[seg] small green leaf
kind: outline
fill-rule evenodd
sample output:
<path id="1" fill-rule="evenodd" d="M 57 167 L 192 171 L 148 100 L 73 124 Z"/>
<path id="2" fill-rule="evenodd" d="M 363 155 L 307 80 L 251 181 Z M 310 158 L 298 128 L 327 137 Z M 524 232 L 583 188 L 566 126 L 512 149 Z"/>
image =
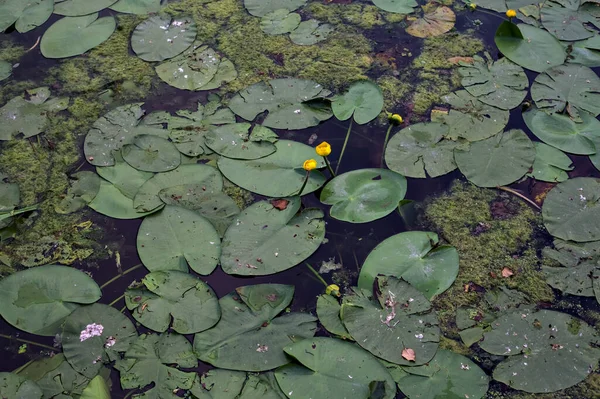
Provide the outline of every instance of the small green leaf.
<path id="1" fill-rule="evenodd" d="M 380 88 L 375 84 L 369 81 L 360 81 L 351 85 L 347 92 L 334 98 L 332 102 L 332 110 L 336 118 L 340 120 L 346 120 L 353 116 L 357 124 L 365 124 L 376 118 L 380 113 L 383 107 L 384 103 L 383 95 Z"/>

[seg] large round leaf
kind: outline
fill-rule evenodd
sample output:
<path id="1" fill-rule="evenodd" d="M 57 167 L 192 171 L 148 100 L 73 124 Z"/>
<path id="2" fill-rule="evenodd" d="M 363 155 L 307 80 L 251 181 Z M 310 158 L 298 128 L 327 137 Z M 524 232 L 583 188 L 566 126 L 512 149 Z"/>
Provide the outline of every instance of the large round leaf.
<path id="1" fill-rule="evenodd" d="M 119 358 L 119 352 L 125 352 L 131 343 L 138 335 L 132 322 L 115 308 L 102 304 L 92 304 L 94 305 L 79 307 L 66 320 L 63 326 L 62 341 L 63 352 L 68 361 L 75 370 L 89 378 L 95 377 L 104 364 Z"/>
<path id="2" fill-rule="evenodd" d="M 496 135 L 487 139 L 471 143 L 467 149 L 457 148 L 455 152 L 455 160 L 460 171 L 466 176 L 468 180 L 481 187 L 494 187 L 510 184 L 522 177 L 528 172 L 535 159 L 535 149 L 533 143 L 522 130 L 514 129 Z"/>
<path id="3" fill-rule="evenodd" d="M 84 16 L 98 12 L 114 4 L 118 0 L 96 0 L 92 1 L 86 0 L 55 0 L 54 14 L 69 16 Z"/>
<path id="4" fill-rule="evenodd" d="M 600 239 L 600 192 L 600 179 L 582 177 L 568 180 L 555 186 L 548 194 L 544 202 L 542 212 L 544 223 L 549 233 L 558 238 L 581 242 L 595 241 Z"/>
<path id="5" fill-rule="evenodd" d="M 104 42 L 111 36 L 116 27 L 115 19 L 111 16 L 99 18 L 97 13 L 78 17 L 66 17 L 59 20 L 47 29 L 41 40 L 40 48 L 43 55 L 48 58 L 63 58 L 70 57 L 82 54 Z"/>
<path id="6" fill-rule="evenodd" d="M 96 302 L 101 296 L 101 292 L 97 284 L 86 274 L 74 268 L 55 265 L 47 265 L 17 272 L 0 280 L 0 300 L 2 304 L 0 308 L 0 314 L 9 323 L 15 327 L 32 334 L 52 336 L 57 333 L 63 320 L 82 304 L 88 304 Z"/>
<path id="7" fill-rule="evenodd" d="M 143 289 L 136 288 L 127 290 L 125 294 L 126 305 L 135 319 L 143 325 L 155 331 L 164 332 L 168 329 L 172 321 L 172 329 L 181 334 L 190 334 L 206 330 L 216 324 L 221 315 L 217 297 L 210 286 L 190 274 L 177 271 L 160 271 L 150 273 L 142 279 Z"/>
<path id="8" fill-rule="evenodd" d="M 587 28 L 588 24 L 593 24 L 600 28 L 600 21 L 597 15 L 597 5 L 589 4 L 585 4 L 579 1 L 549 0 L 544 3 L 540 10 L 541 21 L 545 29 L 546 29 L 560 40 L 574 41 L 588 38 L 594 36 L 594 30 Z"/>
<path id="9" fill-rule="evenodd" d="M 531 90 L 532 97 L 539 109 L 550 113 L 567 111 L 570 115 L 578 120 L 580 111 L 586 111 L 597 117 L 600 112 L 600 79 L 593 70 L 588 67 L 581 65 L 569 65 L 565 64 L 548 69 L 545 73 L 538 75 L 533 84 Z"/>
<path id="10" fill-rule="evenodd" d="M 289 11 L 293 11 L 303 6 L 307 3 L 307 0 L 244 0 L 244 5 L 247 10 L 250 14 L 258 17 L 262 17 L 268 14 L 277 10 L 284 9 Z"/>
<path id="11" fill-rule="evenodd" d="M 396 384 L 387 370 L 376 358 L 353 344 L 336 339 L 323 337 L 317 337 L 298 342 L 284 348 L 286 354 L 292 357 L 302 365 L 293 364 L 282 367 L 275 371 L 275 375 L 280 386 L 288 398 L 327 398 L 331 397 L 361 399 L 373 398 L 372 393 L 377 389 L 377 398 L 386 399 L 393 399 L 396 395 Z"/>
<path id="12" fill-rule="evenodd" d="M 274 144 L 279 137 L 272 130 L 259 125 L 252 126 L 250 123 L 232 123 L 210 129 L 205 136 L 205 144 L 211 149 L 224 157 L 238 159 L 255 159 L 264 157 L 275 152 L 276 148 Z"/>
<path id="13" fill-rule="evenodd" d="M 290 39 L 294 44 L 307 46 L 316 44 L 327 39 L 328 35 L 334 30 L 333 26 L 328 24 L 320 24 L 318 20 L 311 19 L 306 21 L 301 22 L 295 30 L 289 34 Z"/>
<path id="14" fill-rule="evenodd" d="M 50 16 L 54 9 L 54 0 L 35 0 L 31 1 L 15 0 L 5 0 L 0 5 L 0 33 L 4 32 L 14 23 L 17 31 L 21 33 L 27 32 L 43 24 Z"/>
<path id="15" fill-rule="evenodd" d="M 130 144 L 125 144 L 122 148 L 122 155 L 125 161 L 135 168 L 139 170 L 150 172 L 165 172 L 177 168 L 181 161 L 180 153 L 174 145 L 169 141 L 161 137 L 150 135 L 137 135 Z"/>
<path id="16" fill-rule="evenodd" d="M 404 198 L 407 188 L 407 183 L 405 177 L 389 170 L 372 168 L 356 170 L 337 176 L 326 185 L 321 192 L 320 199 L 323 204 L 332 205 L 330 213 L 333 218 L 354 223 L 363 223 L 372 221 L 386 216 L 397 208 L 399 202 Z"/>
<path id="17" fill-rule="evenodd" d="M 290 359 L 284 354 L 283 349 L 292 341 L 300 340 L 312 337 L 316 329 L 316 318 L 308 314 L 291 312 L 275 318 L 280 313 L 290 304 L 294 291 L 294 286 L 274 284 L 258 284 L 238 288 L 233 292 L 223 297 L 219 301 L 222 314 L 220 321 L 213 328 L 196 334 L 194 340 L 194 350 L 199 359 L 220 368 L 248 371 L 266 371 L 288 363 Z"/>
<path id="18" fill-rule="evenodd" d="M 450 7 L 440 6 L 433 10 L 424 12 L 423 16 L 415 19 L 406 29 L 407 33 L 413 36 L 421 38 L 425 38 L 439 36 L 449 31 L 454 27 L 456 20 L 456 16 Z"/>
<path id="19" fill-rule="evenodd" d="M 188 271 L 188 265 L 196 272 L 203 275 L 208 275 L 214 270 L 219 260 L 221 253 L 220 237 L 210 222 L 195 212 L 184 208 L 173 206 L 165 206 L 162 210 L 150 216 L 146 217 L 140 226 L 137 237 L 137 247 L 140 258 L 146 267 L 151 271 L 170 270 Z"/>
<path id="20" fill-rule="evenodd" d="M 385 159 L 387 167 L 402 175 L 415 178 L 436 177 L 449 173 L 457 167 L 454 161 L 454 150 L 459 143 L 443 138 L 450 132 L 447 125 L 432 122 L 430 123 L 417 123 L 401 130 L 391 138 L 385 150 Z"/>
<path id="21" fill-rule="evenodd" d="M 410 399 L 440 399 L 459 398 L 480 399 L 484 397 L 488 389 L 489 377 L 473 362 L 469 358 L 447 350 L 440 349 L 429 363 L 421 366 L 402 368 L 407 373 L 397 381 L 403 393 Z"/>
<path id="22" fill-rule="evenodd" d="M 370 290 L 377 275 L 386 275 L 404 279 L 430 300 L 450 287 L 458 275 L 459 265 L 459 257 L 456 248 L 446 245 L 438 245 L 439 241 L 437 234 L 430 232 L 413 231 L 400 233 L 386 239 L 371 251 L 361 269 L 358 282 L 359 288 Z"/>
<path id="23" fill-rule="evenodd" d="M 159 12 L 161 8 L 161 0 L 118 0 L 117 2 L 110 6 L 110 9 L 118 12 L 142 15 Z"/>
<path id="24" fill-rule="evenodd" d="M 570 158 L 560 150 L 546 144 L 539 142 L 534 142 L 536 152 L 536 156 L 532 168 L 532 170 L 528 175 L 540 181 L 553 182 L 559 182 L 567 180 L 569 177 L 567 172 L 573 170 L 574 167 Z"/>
<path id="25" fill-rule="evenodd" d="M 268 82 L 257 83 L 241 91 L 230 100 L 229 107 L 234 113 L 251 122 L 259 114 L 268 110 L 268 114 L 262 123 L 263 126 L 281 129 L 302 129 L 318 125 L 322 121 L 329 119 L 332 115 L 331 111 L 321 103 L 317 104 L 311 103 L 328 95 L 329 91 L 325 89 L 318 83 L 308 80 L 290 78 L 286 79 L 275 79 Z"/>
<path id="26" fill-rule="evenodd" d="M 284 197 L 298 194 L 306 177 L 306 172 L 303 168 L 304 161 L 311 159 L 317 160 L 317 168 L 325 167 L 325 162 L 322 157 L 316 156 L 314 148 L 298 142 L 287 140 L 280 140 L 275 144 L 276 152 L 263 158 L 252 160 L 238 160 L 221 157 L 218 161 L 218 168 L 228 180 L 245 189 L 258 194 L 270 197 Z M 322 187 L 326 180 L 325 176 L 318 170 L 312 170 L 308 182 L 302 192 L 303 195 L 313 192 Z"/>
<path id="27" fill-rule="evenodd" d="M 505 21 L 499 26 L 495 36 L 495 42 L 499 50 L 508 58 L 515 63 L 525 68 L 538 72 L 542 72 L 547 69 L 554 66 L 560 65 L 564 62 L 566 55 L 564 48 L 556 38 L 546 31 L 529 25 L 523 24 L 516 25 L 511 22 Z"/>
<path id="28" fill-rule="evenodd" d="M 95 198 L 87 205 L 97 212 L 110 217 L 118 219 L 134 219 L 143 217 L 151 213 L 157 209 L 154 209 L 148 212 L 139 212 L 135 209 L 133 200 L 122 193 L 116 186 L 105 180 L 101 180 L 100 188 Z"/>
<path id="29" fill-rule="evenodd" d="M 374 5 L 383 10 L 389 12 L 405 14 L 409 14 L 413 12 L 414 8 L 418 6 L 418 3 L 414 0 L 372 0 Z"/>
<path id="30" fill-rule="evenodd" d="M 492 330 L 486 333 L 480 347 L 486 351 L 496 355 L 509 356 L 494 369 L 493 378 L 516 389 L 532 393 L 549 393 L 569 387 L 585 379 L 600 359 L 600 351 L 595 345 L 598 339 L 594 329 L 586 323 L 567 314 L 548 310 L 533 311 L 529 309 L 520 309 L 516 312 L 507 314 L 490 324 Z"/>
<path id="31" fill-rule="evenodd" d="M 261 19 L 261 30 L 265 33 L 271 35 L 278 35 L 292 32 L 297 28 L 301 21 L 301 15 L 296 13 L 291 13 L 286 9 L 279 9 L 264 15 Z"/>
<path id="32" fill-rule="evenodd" d="M 437 351 L 440 333 L 437 317 L 431 310 L 431 304 L 420 292 L 404 281 L 391 277 L 377 277 L 376 284 L 377 299 L 370 294 L 374 288 L 367 290 L 356 289 L 354 293 L 343 298 L 341 317 L 345 327 L 358 344 L 378 357 L 396 364 L 411 366 L 422 365 L 431 360 Z M 415 356 L 414 360 L 409 360 L 403 357 L 402 353 L 404 349 L 413 349 Z"/>
<path id="33" fill-rule="evenodd" d="M 136 169 L 124 161 L 120 152 L 116 152 L 114 158 L 115 165 L 111 166 L 96 167 L 96 173 L 101 177 L 116 187 L 123 195 L 131 200 L 133 200 L 140 187 L 155 174 L 150 172 L 146 172 Z"/>
<path id="34" fill-rule="evenodd" d="M 0 395 L 2 398 L 13 399 L 41 399 L 43 394 L 42 390 L 40 388 L 35 382 L 14 373 L 2 372 L 0 374 Z"/>
<path id="35" fill-rule="evenodd" d="M 336 118 L 340 120 L 346 120 L 353 116 L 355 121 L 359 124 L 365 124 L 376 118 L 382 110 L 384 103 L 383 95 L 380 88 L 375 84 L 369 81 L 360 81 L 351 85 L 347 92 L 334 98 L 332 102 L 332 110 Z"/>
<path id="36" fill-rule="evenodd" d="M 292 197 L 282 201 L 288 201 L 285 209 L 280 209 L 268 201 L 260 201 L 243 210 L 238 216 L 236 222 L 229 227 L 224 236 L 222 245 L 221 266 L 226 273 L 238 275 L 264 275 L 276 273 L 290 268 L 300 263 L 317 250 L 325 237 L 325 224 L 322 211 L 318 209 L 307 209 L 297 214 L 301 205 L 300 197 Z"/>
<path id="37" fill-rule="evenodd" d="M 146 61 L 162 61 L 177 56 L 191 46 L 195 39 L 197 31 L 195 22 L 192 17 L 186 16 L 176 18 L 172 18 L 166 15 L 155 15 L 140 23 L 135 29 L 131 38 L 131 45 L 134 52 L 142 59 Z"/>

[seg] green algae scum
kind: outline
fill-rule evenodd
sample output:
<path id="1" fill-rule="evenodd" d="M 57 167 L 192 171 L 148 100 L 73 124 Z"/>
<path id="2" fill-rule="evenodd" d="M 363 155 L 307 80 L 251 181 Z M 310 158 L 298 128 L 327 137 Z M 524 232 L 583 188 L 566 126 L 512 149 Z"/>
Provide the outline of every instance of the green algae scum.
<path id="1" fill-rule="evenodd" d="M 600 398 L 600 77 L 600 1 L 587 0 L 0 0 L 0 397 L 10 399 L 71 398 L 356 399 Z"/>

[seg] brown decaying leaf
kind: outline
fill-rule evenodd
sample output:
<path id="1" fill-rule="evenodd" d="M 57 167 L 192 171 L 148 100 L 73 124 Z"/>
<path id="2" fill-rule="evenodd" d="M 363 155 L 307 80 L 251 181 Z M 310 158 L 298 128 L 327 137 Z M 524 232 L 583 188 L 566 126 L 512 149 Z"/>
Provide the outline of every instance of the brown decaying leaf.
<path id="1" fill-rule="evenodd" d="M 441 6 L 430 12 L 425 12 L 422 18 L 416 19 L 406 30 L 406 32 L 413 36 L 423 38 L 438 36 L 449 31 L 454 27 L 456 19 L 455 13 L 448 7 L 445 6 Z"/>
<path id="2" fill-rule="evenodd" d="M 458 65 L 460 62 L 469 64 L 473 64 L 474 62 L 474 58 L 472 57 L 456 56 L 458 57 L 452 57 L 447 59 L 447 61 L 451 63 L 451 64 Z"/>
<path id="3" fill-rule="evenodd" d="M 404 348 L 401 354 L 403 358 L 409 361 L 415 361 L 416 356 L 414 350 L 409 348 Z"/>
<path id="4" fill-rule="evenodd" d="M 507 278 L 513 275 L 514 274 L 512 270 L 507 267 L 504 267 L 502 270 L 501 275 L 502 273 L 502 277 Z"/>
<path id="5" fill-rule="evenodd" d="M 275 199 L 270 201 L 270 202 L 272 206 L 279 210 L 285 210 L 287 207 L 289 203 L 289 201 L 285 199 Z"/>

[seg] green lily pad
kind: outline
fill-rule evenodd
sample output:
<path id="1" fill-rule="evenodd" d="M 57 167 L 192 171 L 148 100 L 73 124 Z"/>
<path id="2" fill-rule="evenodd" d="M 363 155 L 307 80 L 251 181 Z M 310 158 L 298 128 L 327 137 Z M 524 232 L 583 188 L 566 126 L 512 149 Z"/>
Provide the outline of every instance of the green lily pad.
<path id="1" fill-rule="evenodd" d="M 541 140 L 547 144 L 565 152 L 582 155 L 590 155 L 596 153 L 596 147 L 595 143 L 600 143 L 600 122 L 591 115 L 585 112 L 578 113 L 582 122 L 577 122 L 568 116 L 557 113 L 549 114 L 535 108 L 523 113 L 523 119 L 530 130 Z"/>
<path id="2" fill-rule="evenodd" d="M 123 146 L 121 151 L 124 160 L 136 169 L 149 172 L 164 172 L 172 170 L 176 168 L 180 165 L 181 159 L 180 153 L 177 149 L 171 142 L 164 138 L 150 135 L 139 135 L 134 137 L 132 142 Z"/>
<path id="3" fill-rule="evenodd" d="M 135 209 L 139 212 L 146 212 L 156 210 L 164 206 L 164 202 L 160 199 L 159 194 L 162 190 L 172 187 L 183 185 L 194 184 L 201 185 L 207 194 L 221 192 L 223 185 L 223 178 L 217 169 L 211 166 L 200 164 L 190 164 L 186 165 L 182 165 L 176 169 L 168 172 L 157 174 L 143 184 L 135 195 L 134 202 Z"/>
<path id="4" fill-rule="evenodd" d="M 533 164 L 536 155 L 535 148 L 532 142 L 521 129 L 514 129 L 497 134 L 487 139 L 471 143 L 467 149 L 457 148 L 455 152 L 455 161 L 460 171 L 473 183 L 481 187 L 493 187 L 511 184 L 525 175 Z"/>
<path id="5" fill-rule="evenodd" d="M 412 36 L 424 38 L 439 36 L 449 31 L 454 27 L 456 20 L 456 16 L 450 7 L 443 6 L 439 6 L 434 9 L 429 8 L 422 16 L 417 18 L 406 28 L 406 32 Z"/>
<path id="6" fill-rule="evenodd" d="M 596 35 L 588 39 L 575 42 L 562 42 L 569 54 L 567 63 L 580 64 L 592 68 L 600 66 L 600 35 Z"/>
<path id="7" fill-rule="evenodd" d="M 531 90 L 532 97 L 535 102 L 538 109 L 550 113 L 561 112 L 565 111 L 577 121 L 580 121 L 579 117 L 580 111 L 586 111 L 597 117 L 600 112 L 600 80 L 593 70 L 585 66 L 581 65 L 565 64 L 548 69 L 545 73 L 538 75 L 533 84 Z"/>
<path id="8" fill-rule="evenodd" d="M 95 304 L 88 306 L 79 307 L 67 317 L 63 325 L 62 340 L 63 351 L 68 362 L 76 371 L 91 379 L 97 375 L 103 365 L 120 357 L 119 353 L 127 350 L 132 342 L 137 338 L 137 332 L 131 321 L 115 308 L 102 304 Z"/>
<path id="9" fill-rule="evenodd" d="M 59 353 L 51 357 L 45 357 L 27 364 L 19 373 L 19 376 L 27 378 L 35 382 L 43 392 L 43 398 L 48 398 L 73 397 L 68 395 L 78 396 L 82 394 L 84 389 L 88 386 L 90 379 L 74 370 L 66 360 L 63 353 Z M 22 399 L 29 399 L 29 397 L 25 397 Z"/>
<path id="10" fill-rule="evenodd" d="M 35 0 L 31 1 L 13 0 L 7 0 L 0 4 L 0 33 L 6 31 L 11 25 L 15 24 L 15 28 L 19 33 L 24 33 L 36 28 L 48 20 L 54 9 L 54 0 Z"/>
<path id="11" fill-rule="evenodd" d="M 479 399 L 484 397 L 488 389 L 489 377 L 476 364 L 466 357 L 450 351 L 440 349 L 428 364 L 415 367 L 404 367 L 406 374 L 397 381 L 402 391 L 408 398 L 431 399 L 460 398 Z"/>
<path id="12" fill-rule="evenodd" d="M 65 196 L 57 206 L 55 209 L 57 213 L 66 214 L 75 212 L 83 208 L 95 198 L 100 188 L 101 182 L 101 178 L 96 173 L 88 171 L 76 172 L 72 177 L 74 180 L 71 185 Z"/>
<path id="13" fill-rule="evenodd" d="M 394 276 L 405 280 L 430 300 L 449 288 L 457 277 L 459 268 L 459 257 L 456 248 L 446 245 L 439 245 L 439 239 L 436 233 L 429 232 L 414 231 L 400 233 L 390 237 L 382 242 L 370 252 L 361 269 L 358 282 L 358 287 L 367 290 L 371 289 L 375 280 L 378 275 Z"/>
<path id="14" fill-rule="evenodd" d="M 595 241 L 580 243 L 558 239 L 555 239 L 553 243 L 554 244 L 554 248 L 547 247 L 542 250 L 542 255 L 546 258 L 551 258 L 567 268 L 575 267 L 585 261 L 596 261 L 600 260 L 600 241 Z"/>
<path id="15" fill-rule="evenodd" d="M 40 44 L 40 48 L 43 56 L 47 58 L 66 58 L 82 54 L 106 41 L 116 29 L 116 20 L 111 16 L 98 18 L 98 13 L 74 17 L 66 17 L 59 20 L 47 29 L 42 38 Z M 86 0 L 86 4 L 97 4 L 97 2 L 89 2 Z"/>
<path id="16" fill-rule="evenodd" d="M 43 394 L 41 388 L 34 382 L 17 374 L 5 372 L 0 372 L 0 395 L 2 398 L 13 399 L 41 399 Z"/>
<path id="17" fill-rule="evenodd" d="M 91 2 L 87 0 L 55 0 L 54 13 L 56 14 L 68 16 L 84 16 L 95 13 L 109 7 L 114 4 L 117 0 L 98 0 Z"/>
<path id="18" fill-rule="evenodd" d="M 138 397 L 163 399 L 177 397 L 174 392 L 191 388 L 195 377 L 195 373 L 181 371 L 171 366 L 177 366 L 183 368 L 193 368 L 197 366 L 197 361 L 190 343 L 184 336 L 176 334 L 164 334 L 160 335 L 148 334 L 142 334 L 133 341 L 122 359 L 117 361 L 115 366 L 120 372 L 121 385 L 123 389 L 133 389 L 144 388 L 153 383 L 153 386 Z"/>
<path id="19" fill-rule="evenodd" d="M 359 81 L 351 85 L 347 92 L 342 95 L 336 96 L 332 101 L 332 110 L 336 118 L 340 120 L 346 120 L 353 116 L 357 124 L 365 124 L 373 120 L 380 114 L 384 104 L 383 95 L 380 88 L 375 84 L 369 81 Z"/>
<path id="20" fill-rule="evenodd" d="M 596 300 L 600 305 L 600 268 L 598 268 L 594 270 L 592 277 L 592 282 Z"/>
<path id="21" fill-rule="evenodd" d="M 342 322 L 340 316 L 341 306 L 337 299 L 332 296 L 333 295 L 321 294 L 317 300 L 316 311 L 319 321 L 328 332 L 341 338 L 347 340 L 352 340 L 352 338 Z"/>
<path id="22" fill-rule="evenodd" d="M 236 222 L 230 226 L 224 235 L 220 263 L 224 271 L 229 274 L 248 276 L 273 274 L 291 268 L 306 259 L 318 249 L 325 237 L 325 224 L 322 211 L 318 209 L 306 209 L 298 214 L 302 202 L 299 197 L 286 198 L 287 204 L 286 209 L 280 210 L 269 201 L 261 201 L 253 204 L 239 214 Z"/>
<path id="23" fill-rule="evenodd" d="M 233 292 L 223 297 L 219 301 L 222 314 L 220 321 L 213 328 L 196 334 L 194 340 L 194 351 L 200 360 L 211 364 L 215 367 L 246 371 L 266 371 L 288 363 L 290 359 L 283 353 L 283 348 L 293 342 L 313 337 L 316 329 L 316 318 L 306 313 L 290 312 L 276 318 L 291 302 L 295 288 L 289 285 L 269 284 L 258 284 L 238 288 Z"/>
<path id="24" fill-rule="evenodd" d="M 584 4 L 584 2 L 568 0 L 569 1 L 559 0 L 554 1 L 550 0 L 545 2 L 541 9 L 540 18 L 545 29 L 546 29 L 560 40 L 564 40 L 573 41 L 585 39 L 594 36 L 594 30 L 587 28 L 588 24 L 594 24 L 596 28 L 600 28 L 600 20 L 597 14 L 597 5 L 589 4 Z"/>
<path id="25" fill-rule="evenodd" d="M 270 13 L 281 9 L 285 9 L 290 12 L 295 10 L 303 6 L 307 3 L 307 0 L 244 0 L 244 6 L 250 14 L 258 17 L 262 17 Z"/>
<path id="26" fill-rule="evenodd" d="M 383 359 L 396 364 L 410 366 L 417 366 L 422 365 L 430 361 L 436 353 L 438 347 L 440 332 L 436 315 L 431 310 L 431 304 L 419 291 L 404 281 L 391 277 L 384 277 L 380 276 L 375 279 L 377 298 L 372 297 L 371 290 L 364 290 L 356 289 L 354 293 L 344 297 L 342 305 L 341 316 L 344 325 L 358 344 L 376 356 Z M 411 361 L 401 356 L 404 349 L 412 349 L 415 353 L 415 359 Z"/>
<path id="27" fill-rule="evenodd" d="M 224 399 L 237 399 L 242 391 L 248 375 L 244 372 L 220 369 L 211 369 L 201 375 L 196 375 L 193 385 L 190 391 L 194 398 L 203 399 L 211 399 L 215 398 Z"/>
<path id="28" fill-rule="evenodd" d="M 261 19 L 260 27 L 263 32 L 270 35 L 279 35 L 292 32 L 297 28 L 301 21 L 301 16 L 296 13 L 290 13 L 290 11 L 286 9 L 279 9 L 272 12 L 265 14 Z"/>
<path id="29" fill-rule="evenodd" d="M 80 399 L 111 399 L 110 389 L 106 381 L 101 375 L 96 375 L 98 376 L 94 377 L 83 391 Z"/>
<path id="30" fill-rule="evenodd" d="M 142 280 L 143 287 L 126 290 L 125 296 L 126 305 L 136 320 L 146 327 L 158 332 L 165 332 L 170 326 L 176 332 L 182 334 L 190 334 L 203 331 L 215 325 L 219 319 L 221 314 L 217 298 L 212 288 L 202 281 L 188 273 L 176 271 L 158 271 L 147 274 Z"/>
<path id="31" fill-rule="evenodd" d="M 596 241 L 600 239 L 600 225 L 598 221 L 600 216 L 600 209 L 598 202 L 600 198 L 600 179 L 580 177 L 568 180 L 557 185 L 547 195 L 542 208 L 542 214 L 545 226 L 550 234 L 561 239 L 582 242 Z"/>
<path id="32" fill-rule="evenodd" d="M 4 213 L 9 212 L 13 210 L 19 205 L 20 199 L 20 192 L 18 184 L 14 183 L 6 183 L 2 180 L 6 177 L 0 174 L 0 213 Z"/>
<path id="33" fill-rule="evenodd" d="M 228 158 L 248 160 L 262 158 L 275 152 L 276 148 L 274 144 L 278 139 L 277 134 L 270 129 L 259 125 L 252 126 L 250 123 L 234 123 L 212 128 L 205 134 L 205 144 L 212 150 L 218 154 Z"/>
<path id="34" fill-rule="evenodd" d="M 373 4 L 379 8 L 385 11 L 396 13 L 405 14 L 409 14 L 414 12 L 414 8 L 418 6 L 418 3 L 414 0 L 372 0 Z"/>
<path id="35" fill-rule="evenodd" d="M 336 339 L 323 337 L 317 337 L 292 344 L 284 348 L 285 352 L 301 364 L 291 364 L 280 368 L 275 371 L 276 378 L 282 390 L 287 393 L 288 398 L 323 398 L 332 397 L 364 399 L 376 397 L 383 399 L 393 399 L 396 394 L 396 385 L 392 377 L 383 365 L 374 357 L 353 344 Z"/>
<path id="36" fill-rule="evenodd" d="M 331 24 L 322 24 L 317 20 L 311 19 L 306 21 L 301 22 L 295 30 L 289 34 L 290 39 L 294 44 L 307 46 L 316 44 L 327 39 L 328 35 L 335 29 Z"/>
<path id="37" fill-rule="evenodd" d="M 128 13 L 133 14 L 142 15 L 159 12 L 162 6 L 161 4 L 161 0 L 119 0 L 108 8 L 112 10 L 123 13 Z"/>
<path id="38" fill-rule="evenodd" d="M 318 83 L 308 80 L 289 78 L 287 79 L 276 79 L 255 84 L 241 91 L 230 100 L 229 107 L 234 113 L 249 121 L 255 120 L 256 116 L 266 111 L 269 113 L 261 124 L 266 127 L 281 129 L 302 129 L 315 126 L 331 117 L 333 112 L 319 100 L 331 93 Z"/>
<path id="39" fill-rule="evenodd" d="M 545 30 L 524 24 L 516 25 L 508 21 L 504 21 L 496 31 L 495 42 L 499 50 L 509 59 L 515 63 L 525 68 L 538 72 L 542 72 L 549 68 L 563 64 L 566 57 L 566 53 L 560 42 L 552 35 Z"/>
<path id="40" fill-rule="evenodd" d="M 277 149 L 273 154 L 259 159 L 251 160 L 238 160 L 221 157 L 218 161 L 218 168 L 228 180 L 241 187 L 252 192 L 269 197 L 283 197 L 297 195 L 306 178 L 306 172 L 303 168 L 304 161 L 314 158 L 317 162 L 317 168 L 325 167 L 325 162 L 323 158 L 315 154 L 314 148 L 298 142 L 287 140 L 280 140 L 274 144 Z M 326 180 L 325 176 L 318 170 L 312 170 L 309 177 L 308 182 L 303 190 L 301 195 L 306 195 L 322 187 Z"/>
<path id="41" fill-rule="evenodd" d="M 87 205 L 97 212 L 110 217 L 118 219 L 134 219 L 143 217 L 158 209 L 154 209 L 148 212 L 140 212 L 135 209 L 133 200 L 122 193 L 118 187 L 105 180 L 101 180 L 100 184 L 100 188 L 95 198 Z"/>
<path id="42" fill-rule="evenodd" d="M 571 159 L 564 153 L 558 149 L 543 143 L 538 142 L 534 142 L 536 152 L 536 156 L 532 167 L 532 171 L 527 175 L 540 181 L 553 182 L 561 182 L 567 180 L 569 177 L 567 172 L 574 169 Z"/>
<path id="43" fill-rule="evenodd" d="M 329 213 L 333 218 L 354 223 L 364 223 L 379 219 L 386 216 L 395 210 L 406 194 L 407 184 L 405 177 L 389 170 L 371 168 L 373 169 L 362 169 L 349 172 L 337 176 L 326 184 L 321 193 L 320 198 L 321 202 L 328 205 L 333 205 Z"/>
<path id="44" fill-rule="evenodd" d="M 600 358 L 600 351 L 593 345 L 598 339 L 593 328 L 584 322 L 567 314 L 547 310 L 533 311 L 529 309 L 519 309 L 518 311 L 504 315 L 491 324 L 492 330 L 486 333 L 480 347 L 490 353 L 509 357 L 495 367 L 493 378 L 516 389 L 532 393 L 549 393 L 569 387 L 585 379 Z"/>
<path id="45" fill-rule="evenodd" d="M 189 267 L 196 272 L 203 275 L 208 275 L 214 270 L 218 263 L 221 252 L 220 237 L 210 222 L 195 212 L 187 209 L 174 206 L 166 206 L 160 211 L 145 218 L 139 229 L 137 237 L 137 247 L 140 258 L 146 267 L 151 271 L 176 270 L 187 272 Z"/>
<path id="46" fill-rule="evenodd" d="M 549 285 L 565 293 L 578 296 L 591 297 L 595 296 L 592 276 L 596 269 L 600 267 L 596 261 L 587 261 L 572 267 L 543 267 L 542 270 L 546 276 L 546 280 Z"/>
<path id="47" fill-rule="evenodd" d="M 154 175 L 154 173 L 141 171 L 133 167 L 124 161 L 120 152 L 116 152 L 114 155 L 115 162 L 113 166 L 100 166 L 96 167 L 96 173 L 101 177 L 117 188 L 123 195 L 131 200 L 133 200 L 140 187 L 149 179 Z"/>
<path id="48" fill-rule="evenodd" d="M 476 141 L 488 138 L 502 131 L 508 123 L 509 117 L 509 112 L 484 103 L 480 101 L 465 90 L 460 90 L 442 97 L 444 102 L 450 104 L 451 108 L 447 115 L 441 115 L 439 120 L 432 119 L 433 122 L 443 122 L 449 126 L 449 131 L 446 137 L 452 140 L 457 140 L 463 138 L 469 141 Z"/>
<path id="49" fill-rule="evenodd" d="M 415 178 L 436 177 L 447 174 L 457 168 L 454 159 L 454 149 L 458 146 L 457 142 L 444 139 L 449 132 L 448 126 L 443 124 L 432 122 L 428 123 L 417 123 L 401 130 L 390 139 L 385 150 L 385 161 L 389 169 L 402 175 Z"/>
<path id="50" fill-rule="evenodd" d="M 76 269 L 70 267 L 54 265 L 47 265 L 21 271 L 12 274 L 0 280 L 0 299 L 3 305 L 0 309 L 0 315 L 9 323 L 19 329 L 33 334 L 51 336 L 58 332 L 63 321 L 68 316 L 82 304 L 92 304 L 101 298 L 101 292 L 97 284 L 86 274 Z"/>
<path id="51" fill-rule="evenodd" d="M 132 50 L 136 53 L 138 57 L 146 61 L 163 61 L 175 57 L 190 47 L 195 40 L 197 31 L 195 22 L 193 18 L 188 16 L 184 16 L 175 18 L 165 15 L 154 15 L 141 23 L 136 27 L 132 35 L 131 40 Z"/>
<path id="52" fill-rule="evenodd" d="M 6 61 L 0 60 L 0 81 L 4 80 L 8 78 L 12 75 L 12 71 L 13 67 L 10 63 Z"/>
<path id="53" fill-rule="evenodd" d="M 520 105 L 526 96 L 529 83 L 528 79 L 523 69 L 506 58 L 493 62 L 487 52 L 486 54 L 486 60 L 479 56 L 475 55 L 473 64 L 462 64 L 458 71 L 462 78 L 461 83 L 467 92 L 474 96 L 483 103 L 494 106 L 501 109 L 508 110 L 515 108 Z"/>

